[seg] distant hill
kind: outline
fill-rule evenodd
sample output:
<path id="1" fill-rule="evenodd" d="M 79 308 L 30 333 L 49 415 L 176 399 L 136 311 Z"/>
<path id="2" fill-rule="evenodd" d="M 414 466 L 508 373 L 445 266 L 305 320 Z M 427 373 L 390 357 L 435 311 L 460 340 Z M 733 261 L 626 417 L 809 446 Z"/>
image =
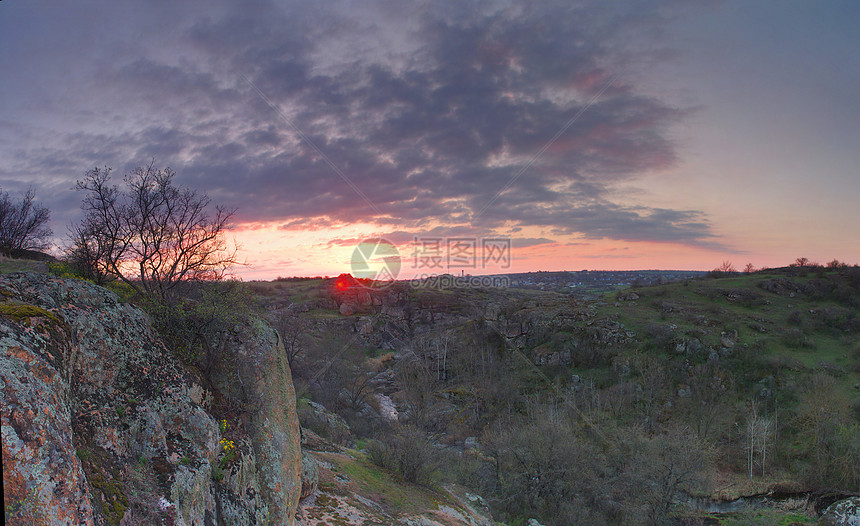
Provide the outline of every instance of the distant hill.
<path id="1" fill-rule="evenodd" d="M 626 286 L 642 286 L 673 282 L 702 277 L 707 273 L 699 271 L 665 270 L 613 271 L 584 271 L 544 272 L 538 272 L 507 274 L 511 281 L 511 287 L 551 291 L 581 295 L 602 294 Z"/>

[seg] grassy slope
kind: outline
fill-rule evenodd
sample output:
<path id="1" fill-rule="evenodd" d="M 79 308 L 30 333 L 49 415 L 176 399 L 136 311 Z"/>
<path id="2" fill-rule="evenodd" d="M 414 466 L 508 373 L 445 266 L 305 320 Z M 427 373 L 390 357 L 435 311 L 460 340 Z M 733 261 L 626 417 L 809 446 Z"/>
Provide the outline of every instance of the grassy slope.
<path id="1" fill-rule="evenodd" d="M 0 256 L 0 274 L 7 274 L 15 272 L 22 272 L 26 271 L 46 273 L 48 269 L 46 262 L 26 259 L 16 259 Z"/>
<path id="2" fill-rule="evenodd" d="M 737 332 L 740 351 L 756 353 L 761 366 L 758 371 L 747 371 L 753 376 L 771 374 L 771 369 L 778 367 L 797 372 L 826 368 L 828 363 L 836 365 L 848 374 L 836 375 L 837 386 L 847 397 L 856 392 L 854 386 L 860 381 L 857 366 L 860 343 L 855 333 L 828 326 L 821 318 L 824 309 L 845 313 L 852 312 L 860 318 L 860 313 L 831 299 L 800 291 L 776 293 L 763 290 L 759 284 L 772 280 L 788 280 L 799 287 L 810 286 L 811 281 L 823 279 L 813 273 L 803 276 L 788 277 L 785 272 L 773 272 L 675 283 L 637 289 L 639 300 L 618 302 L 614 294 L 607 294 L 597 312 L 598 317 L 617 316 L 619 321 L 639 336 L 655 325 L 675 325 L 675 334 L 699 338 L 706 346 L 720 348 L 720 334 Z M 805 337 L 805 343 L 794 342 L 792 329 L 799 329 Z"/>
<path id="3" fill-rule="evenodd" d="M 756 396 L 757 382 L 771 375 L 777 375 L 784 384 L 802 385 L 814 371 L 827 371 L 834 379 L 834 388 L 843 397 L 856 405 L 860 380 L 860 342 L 855 331 L 828 323 L 824 311 L 860 318 L 859 309 L 834 300 L 833 295 L 816 293 L 816 280 L 843 281 L 833 273 L 797 275 L 792 271 L 779 271 L 713 279 L 703 279 L 635 289 L 638 299 L 630 301 L 625 292 L 606 294 L 596 312 L 598 317 L 617 319 L 641 341 L 658 326 L 673 327 L 675 338 L 697 338 L 706 346 L 719 349 L 723 333 L 731 336 L 737 331 L 736 357 L 747 355 L 745 360 L 736 359 L 731 362 L 738 387 L 737 408 L 744 403 L 744 393 L 750 399 Z M 720 524 L 803 524 L 816 522 L 808 514 L 789 510 L 748 510 L 729 514 L 709 516 Z M 731 488 L 720 493 L 723 498 L 735 498 L 741 495 L 765 492 L 774 484 L 790 481 L 796 474 L 778 470 L 767 477 L 750 481 L 741 473 L 724 472 L 720 476 L 722 486 Z M 779 280 L 806 291 L 770 292 L 760 285 Z M 592 370 L 595 376 L 603 376 L 604 370 Z M 794 408 L 790 399 L 786 410 Z"/>
<path id="4" fill-rule="evenodd" d="M 303 523 L 311 526 L 334 525 L 348 526 L 353 525 L 369 526 L 390 524 L 409 517 L 414 524 L 424 524 L 423 519 L 446 526 L 461 526 L 479 521 L 483 514 L 467 507 L 460 499 L 463 489 L 455 486 L 426 487 L 405 482 L 397 476 L 371 463 L 362 451 L 332 447 L 340 451 L 311 452 L 319 463 L 319 489 L 313 496 L 301 502 L 300 509 Z"/>

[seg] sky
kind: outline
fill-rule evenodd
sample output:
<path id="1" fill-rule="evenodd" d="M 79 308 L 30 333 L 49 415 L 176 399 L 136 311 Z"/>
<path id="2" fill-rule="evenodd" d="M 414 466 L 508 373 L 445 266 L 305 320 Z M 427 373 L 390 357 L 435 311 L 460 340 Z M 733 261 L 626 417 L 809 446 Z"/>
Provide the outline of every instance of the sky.
<path id="1" fill-rule="evenodd" d="M 362 240 L 385 239 L 399 252 L 401 277 L 440 272 L 483 274 L 545 270 L 676 269 L 709 270 L 728 260 L 738 266 L 783 266 L 802 256 L 817 261 L 860 262 L 860 31 L 860 2 L 669 1 L 335 1 L 79 2 L 2 0 L 0 8 L 0 188 L 15 196 L 33 187 L 37 200 L 50 209 L 58 245 L 69 225 L 83 217 L 74 183 L 93 167 L 112 167 L 117 185 L 135 167 L 151 163 L 176 170 L 176 183 L 205 192 L 214 202 L 236 209 L 231 235 L 241 245 L 239 276 L 246 279 L 339 274 L 355 268 Z M 486 258 L 484 249 L 494 243 L 508 249 L 507 258 Z"/>

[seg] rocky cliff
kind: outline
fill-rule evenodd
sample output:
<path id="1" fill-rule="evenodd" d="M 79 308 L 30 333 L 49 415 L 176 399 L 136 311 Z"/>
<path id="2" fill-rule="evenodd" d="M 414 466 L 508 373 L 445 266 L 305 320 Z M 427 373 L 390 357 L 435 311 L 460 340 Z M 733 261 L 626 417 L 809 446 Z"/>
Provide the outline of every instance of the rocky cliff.
<path id="1" fill-rule="evenodd" d="M 201 381 L 179 364 L 160 342 L 143 311 L 119 302 L 115 294 L 89 283 L 23 272 L 0 277 L 0 391 L 5 519 L 8 524 L 293 524 L 301 486 L 301 456 L 294 394 L 288 366 L 275 332 L 266 324 L 255 320 L 235 329 L 215 361 L 208 381 Z"/>

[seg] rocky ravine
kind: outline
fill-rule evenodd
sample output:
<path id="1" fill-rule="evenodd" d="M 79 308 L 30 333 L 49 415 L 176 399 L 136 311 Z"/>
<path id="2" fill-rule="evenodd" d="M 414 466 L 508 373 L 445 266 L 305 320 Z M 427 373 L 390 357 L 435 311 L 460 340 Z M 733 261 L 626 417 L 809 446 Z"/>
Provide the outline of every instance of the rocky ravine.
<path id="1" fill-rule="evenodd" d="M 218 393 L 208 391 L 186 371 L 160 343 L 145 314 L 130 305 L 120 303 L 113 293 L 89 283 L 37 274 L 23 273 L 0 276 L 0 391 L 5 519 L 8 524 L 168 524 L 180 525 L 261 524 L 294 524 L 301 483 L 300 436 L 290 372 L 276 333 L 266 324 L 258 321 L 236 329 L 211 372 Z M 232 454 L 222 442 L 222 438 L 234 444 Z"/>

